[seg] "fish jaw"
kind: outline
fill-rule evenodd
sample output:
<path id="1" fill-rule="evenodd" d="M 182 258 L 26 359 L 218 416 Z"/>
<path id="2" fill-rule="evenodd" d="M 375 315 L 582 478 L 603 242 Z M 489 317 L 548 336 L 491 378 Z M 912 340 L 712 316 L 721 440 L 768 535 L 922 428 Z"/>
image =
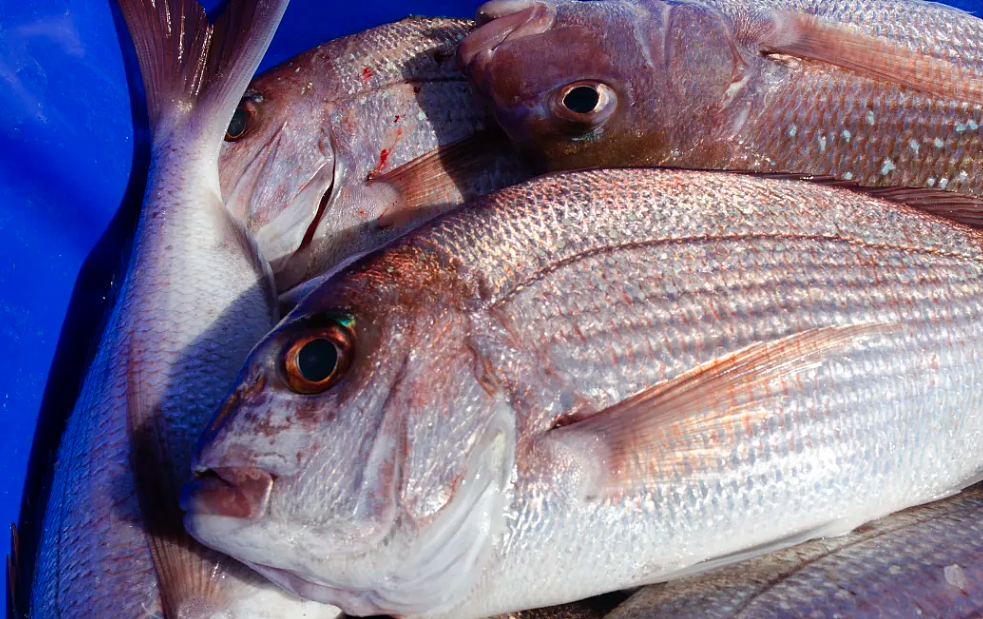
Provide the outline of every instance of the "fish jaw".
<path id="1" fill-rule="evenodd" d="M 458 64 L 462 71 L 467 71 L 474 66 L 474 70 L 481 71 L 497 47 L 507 42 L 543 33 L 553 26 L 556 16 L 556 8 L 548 3 L 535 1 L 494 0 L 480 6 L 477 11 L 479 27 L 461 42 L 458 48 L 457 57 Z"/>
<path id="2" fill-rule="evenodd" d="M 223 514 L 208 513 L 207 506 L 214 495 L 210 487 L 194 481 L 187 488 L 181 505 L 189 512 L 185 520 L 186 527 L 198 541 L 239 559 L 285 589 L 302 598 L 338 606 L 348 614 L 363 616 L 376 614 L 415 615 L 439 612 L 458 604 L 471 589 L 483 565 L 493 553 L 493 544 L 504 529 L 504 509 L 508 502 L 508 488 L 514 465 L 514 410 L 501 400 L 466 467 L 455 483 L 454 494 L 430 522 L 419 523 L 402 513 L 388 529 L 375 528 L 370 538 L 358 539 L 358 552 L 338 552 L 341 542 L 335 532 L 326 528 L 293 527 L 258 514 L 232 509 Z M 274 488 L 288 494 L 293 490 L 290 478 L 277 478 Z M 249 483 L 235 490 L 248 492 Z M 352 538 L 343 541 L 351 548 Z"/>

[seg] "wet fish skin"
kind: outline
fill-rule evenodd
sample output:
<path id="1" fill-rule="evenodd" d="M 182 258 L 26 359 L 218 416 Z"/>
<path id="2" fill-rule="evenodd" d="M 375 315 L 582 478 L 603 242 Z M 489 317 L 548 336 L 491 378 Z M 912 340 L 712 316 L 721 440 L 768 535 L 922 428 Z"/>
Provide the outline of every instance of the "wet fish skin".
<path id="1" fill-rule="evenodd" d="M 495 127 L 494 121 L 454 62 L 455 45 L 471 29 L 472 21 L 442 18 L 408 18 L 322 44 L 255 78 L 241 104 L 246 118 L 244 135 L 223 145 L 220 166 L 223 193 L 232 212 L 249 223 L 275 272 L 281 292 L 330 269 L 350 256 L 372 250 L 434 215 L 529 176 L 506 140 L 481 139 L 454 161 L 442 160 L 403 187 L 387 181 L 386 174 L 410 162 Z"/>
<path id="2" fill-rule="evenodd" d="M 347 613 L 468 619 L 551 605 L 674 577 L 725 558 L 848 531 L 864 522 L 966 487 L 983 471 L 983 438 L 980 323 L 983 318 L 983 236 L 971 230 L 898 205 L 837 188 L 722 173 L 626 169 L 552 175 L 494 193 L 471 207 L 448 215 L 344 271 L 310 294 L 253 350 L 234 391 L 212 421 L 195 456 L 195 471 L 259 469 L 276 478 L 269 496 L 252 504 L 250 519 L 216 507 L 212 490 L 192 482 L 182 496 L 188 530 L 202 542 L 238 558 L 301 596 L 337 604 Z M 351 363 L 325 388 L 300 395 L 289 385 L 291 351 L 319 333 L 333 333 L 337 352 Z"/>
<path id="3" fill-rule="evenodd" d="M 695 577 L 644 588 L 607 616 L 612 619 L 807 619 L 833 617 L 848 619 L 938 617 L 942 619 L 973 616 L 983 607 L 981 525 L 980 516 L 983 511 L 983 493 L 978 486 L 949 499 L 900 512 L 867 525 L 844 537 L 818 540 Z"/>
<path id="4" fill-rule="evenodd" d="M 978 97 L 983 68 L 983 19 L 941 4 L 900 0 L 757 0 L 751 3 L 728 0 L 665 3 L 657 0 L 585 2 L 530 2 L 489 2 L 484 11 L 503 16 L 483 26 L 461 44 L 460 61 L 476 88 L 490 101 L 500 123 L 514 141 L 547 170 L 636 165 L 828 175 L 870 187 L 892 186 L 941 189 L 983 197 L 983 171 L 975 154 L 983 147 L 983 101 Z M 853 70 L 774 49 L 768 34 L 787 25 L 789 15 L 815 16 L 817 23 L 857 36 L 862 47 L 869 39 L 894 44 L 899 56 L 877 64 L 871 52 L 869 72 Z M 561 104 L 565 90 L 580 81 L 605 89 L 610 103 L 573 122 Z M 920 91 L 893 80 L 874 78 L 874 67 L 901 74 L 901 66 L 917 61 L 922 76 L 938 73 L 941 92 Z M 971 83 L 977 99 L 953 96 L 949 86 Z M 817 46 L 828 44 L 819 36 Z"/>
<path id="5" fill-rule="evenodd" d="M 321 606 L 288 595 L 238 563 L 198 545 L 184 533 L 175 489 L 187 475 L 187 460 L 212 408 L 223 398 L 249 349 L 276 321 L 276 301 L 271 274 L 247 232 L 225 210 L 219 191 L 217 162 L 221 136 L 239 98 L 261 58 L 286 7 L 287 0 L 235 0 L 213 28 L 196 2 L 177 0 L 120 0 L 119 5 L 133 36 L 146 87 L 152 134 L 150 175 L 126 277 L 60 445 L 33 583 L 29 616 L 36 619 L 104 619 L 158 617 L 193 619 L 269 619 L 334 617 Z M 170 18 L 180 16 L 180 30 Z"/>

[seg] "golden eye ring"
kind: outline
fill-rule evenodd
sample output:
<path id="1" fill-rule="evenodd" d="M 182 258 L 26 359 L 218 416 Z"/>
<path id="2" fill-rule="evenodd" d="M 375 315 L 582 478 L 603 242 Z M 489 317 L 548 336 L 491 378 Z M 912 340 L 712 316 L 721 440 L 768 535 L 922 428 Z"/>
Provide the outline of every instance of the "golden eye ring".
<path id="1" fill-rule="evenodd" d="M 298 338 L 287 348 L 283 358 L 283 370 L 290 389 L 301 394 L 311 394 L 322 393 L 337 383 L 345 375 L 351 364 L 353 356 L 355 339 L 350 326 L 338 322 L 305 334 Z"/>
<path id="2" fill-rule="evenodd" d="M 560 119 L 586 131 L 594 130 L 608 119 L 617 106 L 617 94 L 612 88 L 602 82 L 594 80 L 583 80 L 561 87 L 555 91 L 551 101 L 550 107 L 553 114 Z"/>
<path id="3" fill-rule="evenodd" d="M 254 95 L 247 95 L 242 98 L 233 115 L 225 134 L 224 140 L 228 142 L 236 141 L 246 136 L 252 128 L 256 120 L 258 112 L 258 98 Z"/>

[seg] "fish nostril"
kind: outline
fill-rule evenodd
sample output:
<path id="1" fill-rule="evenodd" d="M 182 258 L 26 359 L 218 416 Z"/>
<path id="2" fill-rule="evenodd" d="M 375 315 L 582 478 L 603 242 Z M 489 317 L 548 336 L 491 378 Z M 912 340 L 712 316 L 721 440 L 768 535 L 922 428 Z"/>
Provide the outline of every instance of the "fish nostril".
<path id="1" fill-rule="evenodd" d="M 185 511 L 200 515 L 214 515 L 242 519 L 254 519 L 263 515 L 266 511 L 275 478 L 271 474 L 254 467 L 217 467 L 196 471 L 192 480 L 185 485 L 182 492 L 180 504 Z"/>

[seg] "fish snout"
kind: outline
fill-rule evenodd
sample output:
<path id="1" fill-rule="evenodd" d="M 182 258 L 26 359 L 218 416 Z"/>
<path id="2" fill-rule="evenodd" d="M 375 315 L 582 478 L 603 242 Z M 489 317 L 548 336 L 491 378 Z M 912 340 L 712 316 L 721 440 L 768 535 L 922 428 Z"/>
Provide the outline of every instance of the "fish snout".
<path id="1" fill-rule="evenodd" d="M 497 47 L 505 42 L 546 32 L 554 23 L 556 12 L 555 7 L 539 0 L 493 0 L 480 6 L 475 14 L 478 27 L 462 40 L 458 47 L 457 60 L 459 68 L 466 73 L 473 74 L 480 71 L 483 64 L 488 62 Z"/>
<path id="2" fill-rule="evenodd" d="M 535 5 L 540 3 L 539 0 L 491 0 L 478 7 L 475 16 L 475 27 L 478 28 L 489 22 L 499 18 L 525 10 Z"/>
<path id="3" fill-rule="evenodd" d="M 242 519 L 255 519 L 265 514 L 268 507 L 274 481 L 273 475 L 255 467 L 226 467 L 206 468 L 195 472 L 193 479 L 184 485 L 179 503 L 183 510 L 198 515 L 211 515 Z"/>

